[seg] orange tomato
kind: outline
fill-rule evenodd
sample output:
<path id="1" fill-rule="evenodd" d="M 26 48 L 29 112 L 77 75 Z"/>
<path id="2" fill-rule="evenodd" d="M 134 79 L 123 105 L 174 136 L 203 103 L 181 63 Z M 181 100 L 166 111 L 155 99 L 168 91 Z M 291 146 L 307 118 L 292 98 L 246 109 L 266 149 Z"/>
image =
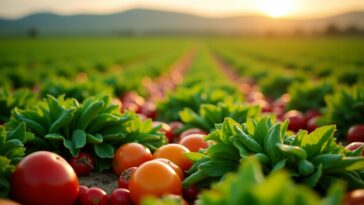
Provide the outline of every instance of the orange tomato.
<path id="1" fill-rule="evenodd" d="M 181 195 L 182 191 L 182 183 L 180 178 L 174 170 L 170 166 L 163 162 L 157 160 L 154 160 L 143 163 L 132 176 L 131 181 L 130 179 L 129 189 L 132 200 L 136 205 L 140 204 L 143 198 L 150 196 L 155 196 L 157 197 L 169 194 Z"/>
<path id="2" fill-rule="evenodd" d="M 158 158 L 154 160 L 160 161 L 167 164 L 168 165 L 175 171 L 182 181 L 184 179 L 184 175 L 182 170 L 181 169 L 181 168 L 171 161 L 167 159 L 163 158 Z"/>
<path id="3" fill-rule="evenodd" d="M 180 144 L 186 147 L 192 152 L 197 152 L 201 149 L 209 148 L 207 147 L 209 146 L 208 142 L 204 141 L 203 137 L 206 135 L 198 134 L 191 134 L 187 136 L 180 140 L 179 144 Z"/>
<path id="4" fill-rule="evenodd" d="M 192 129 L 188 129 L 184 131 L 180 134 L 180 139 L 182 139 L 187 136 L 193 134 L 201 134 L 205 135 L 209 134 L 205 131 L 201 129 L 197 128 L 190 128 Z"/>
<path id="5" fill-rule="evenodd" d="M 159 158 L 165 158 L 171 161 L 177 165 L 184 171 L 188 170 L 192 165 L 192 161 L 185 157 L 184 154 L 190 152 L 189 149 L 182 145 L 178 144 L 168 144 L 161 147 L 154 153 L 153 157 L 154 159 Z"/>
<path id="6" fill-rule="evenodd" d="M 116 152 L 114 156 L 112 165 L 113 167 L 114 172 L 119 176 L 123 171 L 131 167 L 137 167 L 143 163 L 152 159 L 153 158 L 151 153 L 149 149 L 146 147 L 138 143 L 129 143 L 121 146 Z"/>

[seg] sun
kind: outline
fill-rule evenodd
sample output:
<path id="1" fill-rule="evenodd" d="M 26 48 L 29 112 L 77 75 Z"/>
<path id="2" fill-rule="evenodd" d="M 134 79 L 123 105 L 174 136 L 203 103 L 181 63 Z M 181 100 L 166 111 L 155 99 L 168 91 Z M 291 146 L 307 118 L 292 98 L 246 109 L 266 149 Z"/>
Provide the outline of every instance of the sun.
<path id="1" fill-rule="evenodd" d="M 286 16 L 292 13 L 294 9 L 294 0 L 260 0 L 259 3 L 260 10 L 265 14 L 273 18 L 278 18 Z"/>

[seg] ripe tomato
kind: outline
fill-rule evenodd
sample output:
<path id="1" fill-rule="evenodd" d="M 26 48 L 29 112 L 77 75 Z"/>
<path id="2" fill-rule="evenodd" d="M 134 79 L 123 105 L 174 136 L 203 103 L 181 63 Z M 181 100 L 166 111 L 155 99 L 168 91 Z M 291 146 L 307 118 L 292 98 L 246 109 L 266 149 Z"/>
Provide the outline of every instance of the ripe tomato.
<path id="1" fill-rule="evenodd" d="M 78 176 L 84 176 L 89 175 L 89 174 L 93 169 L 94 171 L 95 162 L 94 158 L 89 154 L 84 152 L 80 152 L 78 156 L 73 158 L 70 160 L 70 164 L 75 171 Z"/>
<path id="2" fill-rule="evenodd" d="M 146 147 L 138 143 L 129 143 L 121 146 L 116 152 L 113 159 L 113 169 L 115 173 L 119 176 L 121 172 L 131 167 L 137 167 L 143 163 L 152 159 L 152 155 L 149 149 Z"/>
<path id="3" fill-rule="evenodd" d="M 180 135 L 180 139 L 182 139 L 187 136 L 191 134 L 200 134 L 205 135 L 209 134 L 205 131 L 201 129 L 197 128 L 191 128 L 193 129 L 188 129 L 181 133 Z"/>
<path id="4" fill-rule="evenodd" d="M 195 201 L 196 200 L 199 193 L 199 189 L 195 186 L 189 186 L 191 187 L 184 188 L 183 191 L 183 198 L 188 201 L 191 202 Z"/>
<path id="5" fill-rule="evenodd" d="M 155 119 L 157 115 L 156 109 L 157 109 L 155 104 L 151 102 L 148 101 L 144 103 L 141 108 L 140 113 L 145 115 L 148 118 Z"/>
<path id="6" fill-rule="evenodd" d="M 161 147 L 154 153 L 153 157 L 154 159 L 159 158 L 165 158 L 171 161 L 177 165 L 184 171 L 188 170 L 192 165 L 192 162 L 182 154 L 189 152 L 191 152 L 185 146 L 178 144 L 168 144 Z"/>
<path id="7" fill-rule="evenodd" d="M 79 192 L 76 202 L 75 201 L 74 205 L 82 205 L 81 203 L 81 199 L 88 189 L 88 187 L 83 185 L 80 185 L 79 188 Z"/>
<path id="8" fill-rule="evenodd" d="M 307 129 L 310 133 L 311 132 L 318 128 L 319 126 L 317 122 L 319 118 L 318 116 L 316 117 L 314 117 L 308 120 L 307 125 Z"/>
<path id="9" fill-rule="evenodd" d="M 305 113 L 305 116 L 307 120 L 309 120 L 315 117 L 317 117 L 321 116 L 321 113 L 317 110 L 313 109 L 309 109 L 311 110 L 307 110 Z"/>
<path id="10" fill-rule="evenodd" d="M 130 168 L 129 168 L 123 171 L 120 175 L 118 182 L 118 186 L 119 188 L 123 188 L 128 189 L 129 185 L 129 180 L 130 182 L 131 177 L 137 169 L 137 167 L 132 167 Z"/>
<path id="11" fill-rule="evenodd" d="M 93 188 L 89 188 L 82 196 L 81 194 L 81 204 L 84 205 L 107 205 L 108 203 L 108 196 L 106 192 L 100 188 L 92 187 Z"/>
<path id="12" fill-rule="evenodd" d="M 181 169 L 181 168 L 171 161 L 167 159 L 163 158 L 158 158 L 154 160 L 160 161 L 167 164 L 169 166 L 175 171 L 182 181 L 184 179 L 184 175 L 182 170 Z"/>
<path id="13" fill-rule="evenodd" d="M 289 120 L 288 130 L 290 130 L 296 132 L 301 129 L 305 129 L 306 127 L 306 119 L 302 113 L 298 111 L 294 110 L 292 110 L 284 114 L 283 118 Z"/>
<path id="14" fill-rule="evenodd" d="M 209 146 L 208 142 L 204 141 L 203 137 L 206 135 L 196 134 L 192 134 L 190 135 L 189 135 L 180 140 L 179 144 L 180 144 L 186 147 L 192 152 L 197 152 L 201 149 L 209 148 L 207 147 Z"/>
<path id="15" fill-rule="evenodd" d="M 360 205 L 364 204 L 364 189 L 359 189 L 351 192 L 347 193 L 344 199 L 344 205 Z"/>
<path id="16" fill-rule="evenodd" d="M 364 142 L 354 142 L 350 143 L 350 144 L 346 146 L 346 148 L 352 151 L 354 151 L 361 147 L 362 147 L 364 148 Z M 361 155 L 364 156 L 364 149 L 363 150 Z"/>
<path id="17" fill-rule="evenodd" d="M 109 196 L 109 201 L 108 205 L 132 205 L 132 201 L 130 195 L 130 193 L 128 189 L 118 188 L 119 189 L 115 189 Z"/>
<path id="18" fill-rule="evenodd" d="M 183 123 L 176 121 L 172 121 L 174 122 L 169 123 L 169 125 L 171 129 L 170 131 L 172 136 L 173 136 L 172 138 L 173 140 L 169 142 L 175 142 L 176 140 L 177 137 L 178 139 L 179 134 L 178 134 L 180 129 L 184 126 Z"/>
<path id="19" fill-rule="evenodd" d="M 171 131 L 171 127 L 167 124 L 163 122 L 157 121 L 153 121 L 153 127 L 161 126 L 160 131 L 161 132 L 166 136 L 169 142 L 172 142 L 173 140 L 173 136 L 174 136 L 172 132 Z"/>
<path id="20" fill-rule="evenodd" d="M 347 140 L 350 142 L 364 142 L 364 124 L 360 124 L 350 127 L 350 129 L 348 131 L 347 136 Z"/>
<path id="21" fill-rule="evenodd" d="M 149 196 L 156 196 L 158 197 L 163 195 L 170 194 L 180 195 L 182 191 L 182 185 L 180 177 L 176 173 L 171 167 L 164 163 L 156 160 L 154 160 L 143 163 L 137 170 L 133 175 L 130 182 L 129 188 L 132 200 L 135 204 L 139 204 L 144 197 Z"/>
<path id="22" fill-rule="evenodd" d="M 28 155 L 18 164 L 11 178 L 11 190 L 13 198 L 22 204 L 53 205 L 68 205 L 73 203 L 77 198 L 79 191 L 77 175 L 69 164 L 60 156 L 54 153 L 45 151 L 40 151 Z"/>

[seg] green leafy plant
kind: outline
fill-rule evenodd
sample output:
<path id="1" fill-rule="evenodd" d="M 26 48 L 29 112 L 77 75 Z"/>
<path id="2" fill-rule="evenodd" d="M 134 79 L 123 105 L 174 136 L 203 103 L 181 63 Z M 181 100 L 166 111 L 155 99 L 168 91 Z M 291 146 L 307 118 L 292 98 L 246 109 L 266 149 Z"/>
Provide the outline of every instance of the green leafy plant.
<path id="1" fill-rule="evenodd" d="M 27 89 L 19 89 L 13 92 L 12 92 L 8 89 L 4 88 L 0 88 L 0 124 L 8 121 L 10 117 L 11 113 L 12 110 L 16 107 L 20 108 L 21 109 L 27 108 L 37 103 L 37 96 L 31 90 Z"/>
<path id="2" fill-rule="evenodd" d="M 109 96 L 101 96 L 88 98 L 80 105 L 76 99 L 66 99 L 62 96 L 57 99 L 52 96 L 48 96 L 45 100 L 41 101 L 34 109 L 22 110 L 14 109 L 10 122 L 6 125 L 10 130 L 24 121 L 27 125 L 27 129 L 35 134 L 35 138 L 24 145 L 30 148 L 26 151 L 31 152 L 39 150 L 49 150 L 57 153 L 67 158 L 73 156 L 77 156 L 81 149 L 88 150 L 93 153 L 96 159 L 96 168 L 99 170 L 108 169 L 111 165 L 110 160 L 113 158 L 115 149 L 125 143 L 133 141 L 141 143 L 153 150 L 165 143 L 165 138 L 162 134 L 158 132 L 158 128 L 152 128 L 152 121 L 143 121 L 134 114 L 130 113 L 119 114 L 119 109 L 117 105 L 111 104 Z"/>
<path id="3" fill-rule="evenodd" d="M 25 148 L 23 143 L 33 139 L 34 137 L 33 133 L 26 132 L 26 128 L 25 123 L 21 123 L 13 130 L 7 133 L 4 126 L 0 126 L 0 199 L 8 196 L 10 188 L 10 184 L 9 180 L 12 173 L 15 169 L 16 164 L 22 159 L 25 154 Z"/>
<path id="4" fill-rule="evenodd" d="M 182 121 L 183 121 L 185 125 L 184 129 L 193 128 L 200 128 L 208 132 L 215 130 L 215 124 L 222 123 L 227 116 L 241 123 L 245 122 L 247 118 L 255 118 L 260 112 L 260 106 L 250 106 L 240 103 L 219 103 L 216 105 L 208 104 L 204 104 L 200 106 L 198 114 L 189 107 L 183 109 L 180 113 L 180 117 Z"/>
<path id="5" fill-rule="evenodd" d="M 293 76 L 286 76 L 278 74 L 262 78 L 260 80 L 258 83 L 261 87 L 263 93 L 267 96 L 271 97 L 275 99 L 279 97 L 288 91 L 288 88 L 295 82 L 302 82 L 305 80 L 301 77 Z"/>
<path id="6" fill-rule="evenodd" d="M 345 136 L 348 129 L 352 126 L 356 124 L 360 124 L 364 123 L 364 87 L 356 87 L 351 89 L 342 89 L 334 94 L 326 97 L 326 102 L 328 106 L 325 116 L 324 116 L 326 123 L 332 123 L 337 125 L 338 129 L 338 136 L 341 138 Z"/>
<path id="7" fill-rule="evenodd" d="M 333 91 L 333 87 L 332 85 L 328 83 L 314 84 L 312 82 L 309 82 L 305 83 L 298 83 L 294 84 L 289 88 L 289 92 L 291 99 L 289 103 L 288 104 L 288 110 L 299 110 L 304 112 L 310 109 L 314 109 L 319 110 L 325 107 L 326 107 L 325 96 L 332 93 Z"/>
<path id="8" fill-rule="evenodd" d="M 214 86 L 205 84 L 201 85 L 194 82 L 190 82 L 191 84 L 186 87 L 182 86 L 172 93 L 169 94 L 166 100 L 158 104 L 158 118 L 163 121 L 176 121 L 180 120 L 179 112 L 186 108 L 188 108 L 195 112 L 198 112 L 202 104 L 216 104 L 220 102 L 235 102 L 241 100 L 238 95 L 236 90 L 226 87 L 222 85 L 216 85 Z"/>
<path id="9" fill-rule="evenodd" d="M 340 205 L 344 195 L 344 190 L 341 182 L 332 186 L 326 197 L 322 199 L 314 192 L 310 189 L 301 185 L 297 185 L 290 179 L 290 175 L 284 171 L 279 171 L 265 177 L 258 161 L 253 158 L 248 158 L 241 165 L 237 173 L 229 174 L 219 183 L 214 185 L 211 190 L 204 191 L 200 196 L 196 204 L 203 205 L 234 205 L 253 204 L 258 205 L 275 204 L 288 205 L 292 204 L 311 205 Z"/>
<path id="10" fill-rule="evenodd" d="M 185 179 L 183 183 L 184 186 L 190 186 L 194 184 L 201 186 L 209 186 L 212 182 L 220 180 L 226 173 L 234 171 L 238 168 L 240 163 L 244 161 L 248 156 L 253 156 L 260 161 L 266 174 L 282 169 L 287 169 L 296 182 L 303 183 L 310 187 L 326 190 L 333 182 L 339 179 L 346 181 L 350 189 L 364 187 L 363 175 L 364 167 L 364 159 L 361 155 L 361 150 L 352 152 L 335 142 L 334 132 L 336 126 L 325 126 L 317 129 L 309 134 L 303 130 L 292 136 L 287 135 L 287 131 L 288 121 L 281 123 L 273 123 L 271 118 L 266 117 L 257 121 L 249 118 L 247 122 L 242 125 L 228 117 L 223 123 L 216 126 L 216 130 L 208 135 L 205 139 L 214 141 L 215 143 L 207 149 L 203 150 L 199 153 L 190 153 L 185 155 L 195 162 L 189 171 L 190 176 Z"/>

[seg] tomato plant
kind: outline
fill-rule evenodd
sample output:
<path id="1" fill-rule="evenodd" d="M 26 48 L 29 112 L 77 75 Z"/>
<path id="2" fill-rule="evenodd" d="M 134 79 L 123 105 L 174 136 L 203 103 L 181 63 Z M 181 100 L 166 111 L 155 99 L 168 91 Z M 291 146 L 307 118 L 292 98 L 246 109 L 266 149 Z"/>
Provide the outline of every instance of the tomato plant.
<path id="1" fill-rule="evenodd" d="M 123 188 L 128 189 L 129 185 L 129 180 L 130 182 L 131 177 L 137 169 L 137 167 L 131 167 L 125 170 L 121 173 L 119 178 L 118 181 L 118 186 L 119 188 Z"/>
<path id="2" fill-rule="evenodd" d="M 81 204 L 84 205 L 107 205 L 108 203 L 108 197 L 107 193 L 103 190 L 99 188 L 94 187 L 90 187 L 84 194 L 81 195 Z"/>
<path id="3" fill-rule="evenodd" d="M 207 147 L 209 146 L 208 142 L 204 141 L 203 137 L 206 135 L 196 134 L 191 134 L 187 136 L 180 140 L 179 144 L 180 144 L 186 147 L 192 152 L 197 152 L 201 149 L 209 148 Z"/>
<path id="4" fill-rule="evenodd" d="M 129 188 L 132 200 L 135 204 L 139 204 L 144 197 L 152 195 L 155 196 L 160 196 L 168 194 L 172 194 L 179 195 L 182 193 L 182 185 L 180 177 L 177 174 L 171 167 L 164 163 L 156 160 L 154 160 L 143 163 L 137 170 L 133 175 L 130 182 Z"/>
<path id="5" fill-rule="evenodd" d="M 113 159 L 113 169 L 115 173 L 119 176 L 121 172 L 131 167 L 137 167 L 143 163 L 152 159 L 152 155 L 149 149 L 146 147 L 138 143 L 129 143 L 121 146 L 116 152 Z"/>
<path id="6" fill-rule="evenodd" d="M 127 189 L 120 188 L 116 189 L 109 195 L 108 204 L 109 205 L 132 205 L 132 201 L 130 195 L 130 193 L 128 189 Z"/>
<path id="7" fill-rule="evenodd" d="M 49 204 L 58 205 L 68 205 L 73 203 L 76 199 L 79 192 L 77 175 L 69 164 L 60 156 L 54 153 L 45 151 L 38 151 L 27 156 L 19 163 L 11 178 L 11 190 L 13 198 L 23 204 L 51 205 Z"/>
<path id="8" fill-rule="evenodd" d="M 95 165 L 95 161 L 92 155 L 84 152 L 80 152 L 78 156 L 73 158 L 72 157 L 69 163 L 75 171 L 78 176 L 84 176 L 89 175 L 89 173 L 93 170 L 94 170 Z"/>
<path id="9" fill-rule="evenodd" d="M 360 125 L 355 125 L 349 128 L 347 135 L 347 140 L 350 142 L 364 142 L 364 124 L 358 124 Z"/>
<path id="10" fill-rule="evenodd" d="M 184 152 L 185 153 L 191 152 L 185 146 L 178 144 L 168 144 L 161 147 L 154 153 L 153 157 L 154 159 L 159 158 L 165 158 L 171 161 L 177 165 L 184 171 L 188 170 L 192 165 L 192 163 L 189 159 L 184 156 Z"/>

